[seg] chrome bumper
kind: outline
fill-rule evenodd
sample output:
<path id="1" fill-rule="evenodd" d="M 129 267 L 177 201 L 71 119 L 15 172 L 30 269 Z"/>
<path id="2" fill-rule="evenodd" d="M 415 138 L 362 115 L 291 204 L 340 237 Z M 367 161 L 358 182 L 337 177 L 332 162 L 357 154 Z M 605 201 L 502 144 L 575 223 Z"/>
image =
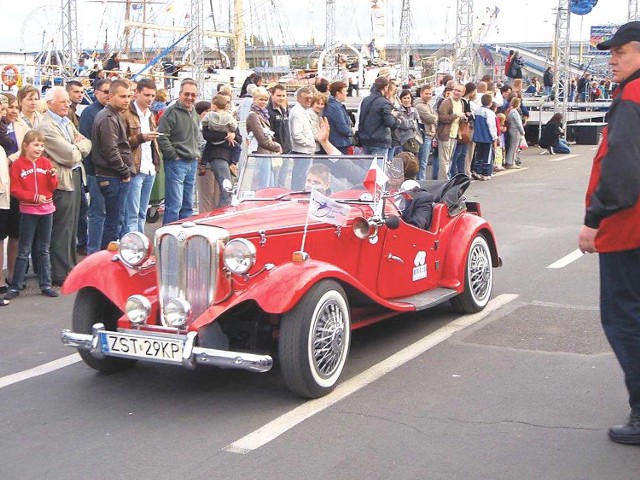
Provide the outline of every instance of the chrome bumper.
<path id="1" fill-rule="evenodd" d="M 179 337 L 183 342 L 182 363 L 161 361 L 152 358 L 126 357 L 149 362 L 177 364 L 192 370 L 197 364 L 201 364 L 224 368 L 230 368 L 247 370 L 255 372 L 267 372 L 273 367 L 273 359 L 268 355 L 263 355 L 214 349 L 195 346 L 197 332 L 190 332 Z M 111 354 L 103 352 L 99 339 L 100 332 L 106 331 L 103 324 L 97 323 L 93 325 L 92 334 L 77 333 L 67 329 L 61 332 L 62 343 L 67 346 L 90 351 L 93 356 L 99 359 Z M 123 355 L 111 355 L 114 356 L 123 357 Z M 128 335 L 136 335 L 129 332 Z"/>

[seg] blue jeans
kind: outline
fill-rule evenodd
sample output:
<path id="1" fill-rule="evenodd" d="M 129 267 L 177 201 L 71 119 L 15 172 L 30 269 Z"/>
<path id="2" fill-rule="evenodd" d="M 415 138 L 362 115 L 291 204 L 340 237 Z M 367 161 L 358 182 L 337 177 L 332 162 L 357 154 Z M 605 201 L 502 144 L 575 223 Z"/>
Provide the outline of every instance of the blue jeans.
<path id="1" fill-rule="evenodd" d="M 363 147 L 363 153 L 366 155 L 375 155 L 383 157 L 386 160 L 389 153 L 390 148 L 380 147 L 365 147 L 367 146 Z"/>
<path id="2" fill-rule="evenodd" d="M 448 174 L 448 178 L 453 178 L 456 174 L 461 173 L 465 173 L 465 160 L 468 147 L 468 144 L 465 144 L 458 141 L 455 148 L 454 153 L 451 159 L 450 168 Z"/>
<path id="3" fill-rule="evenodd" d="M 50 288 L 52 283 L 51 276 L 51 270 L 49 249 L 53 222 L 53 214 L 37 215 L 21 213 L 20 218 L 18 249 L 18 253 L 14 269 L 11 288 L 18 291 L 22 288 L 29 260 L 29 255 L 34 244 L 37 257 L 38 255 L 38 274 L 40 289 Z"/>
<path id="4" fill-rule="evenodd" d="M 87 221 L 88 215 L 88 201 L 87 194 L 85 190 L 85 186 L 83 183 L 80 198 L 81 202 L 80 204 L 78 224 L 77 231 L 77 248 L 86 249 L 88 241 L 88 225 Z"/>
<path id="5" fill-rule="evenodd" d="M 193 208 L 195 184 L 195 180 L 197 168 L 197 160 L 187 160 L 177 159 L 164 162 L 165 176 L 165 211 L 163 220 L 163 224 L 170 223 L 193 215 Z"/>
<path id="6" fill-rule="evenodd" d="M 552 92 L 552 86 L 545 86 L 544 89 L 544 94 L 546 99 L 550 99 Z"/>
<path id="7" fill-rule="evenodd" d="M 431 152 L 432 142 L 432 137 L 425 135 L 423 137 L 423 142 L 418 153 L 419 165 L 419 170 L 417 176 L 417 180 L 425 180 L 429 157 Z M 434 175 L 437 179 L 438 172 L 436 170 Z M 435 164 L 434 163 L 434 168 L 437 168 Z"/>
<path id="8" fill-rule="evenodd" d="M 599 254 L 600 272 L 600 297 L 601 320 L 605 334 L 620 364 L 625 376 L 625 382 L 629 395 L 629 403 L 632 409 L 640 413 L 640 249 L 619 252 Z"/>
<path id="9" fill-rule="evenodd" d="M 97 182 L 96 177 L 92 175 L 87 175 L 87 181 L 89 189 L 90 200 L 88 210 L 88 229 L 87 254 L 95 253 L 102 248 L 102 238 L 105 219 L 106 215 L 105 210 L 105 201 Z"/>
<path id="10" fill-rule="evenodd" d="M 568 154 L 570 153 L 570 148 L 568 143 L 564 139 L 560 138 L 559 141 L 559 145 L 556 147 L 554 147 L 554 151 L 555 153 Z"/>
<path id="11" fill-rule="evenodd" d="M 126 204 L 126 229 L 125 233 L 132 232 L 137 232 L 144 233 L 144 228 L 146 219 L 146 215 L 155 178 L 155 174 L 153 175 L 142 173 L 138 173 L 130 180 Z"/>
<path id="12" fill-rule="evenodd" d="M 224 179 L 229 180 L 229 184 L 231 184 L 231 176 L 229 164 L 225 159 L 214 159 L 209 162 L 209 166 L 215 176 L 216 181 L 219 187 L 220 192 L 219 203 L 219 207 L 227 206 L 231 204 L 231 194 L 226 191 L 223 185 Z"/>
<path id="13" fill-rule="evenodd" d="M 293 161 L 291 185 L 291 189 L 295 191 L 304 190 L 307 171 L 311 163 L 311 159 L 295 158 Z M 263 164 L 259 164 L 260 180 L 260 184 L 264 186 L 264 181 L 269 179 L 266 176 L 266 171 Z M 270 162 L 264 162 L 264 158 L 257 161 L 262 162 L 270 164 Z M 302 154 L 297 152 L 292 152 L 292 154 Z"/>
<path id="14" fill-rule="evenodd" d="M 101 246 L 103 249 L 112 241 L 119 240 L 121 234 L 125 226 L 125 213 L 127 196 L 129 188 L 129 182 L 124 182 L 119 178 L 96 175 L 96 179 L 105 201 L 105 220 Z"/>

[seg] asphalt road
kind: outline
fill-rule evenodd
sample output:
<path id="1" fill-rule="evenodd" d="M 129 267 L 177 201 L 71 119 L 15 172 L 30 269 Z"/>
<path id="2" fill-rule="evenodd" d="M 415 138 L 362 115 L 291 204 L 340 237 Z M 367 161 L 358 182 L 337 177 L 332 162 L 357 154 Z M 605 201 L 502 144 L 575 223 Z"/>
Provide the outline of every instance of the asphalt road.
<path id="1" fill-rule="evenodd" d="M 627 418 L 628 408 L 621 372 L 600 330 L 598 310 L 597 256 L 583 256 L 561 268 L 547 268 L 575 250 L 593 147 L 575 146 L 576 156 L 540 156 L 535 148 L 524 153 L 525 168 L 500 175 L 490 181 L 472 183 L 467 198 L 481 201 L 483 214 L 494 226 L 505 267 L 496 270 L 493 310 L 483 317 L 456 317 L 446 304 L 430 311 L 397 317 L 355 333 L 340 397 L 331 395 L 320 402 L 305 402 L 288 394 L 276 370 L 263 375 L 201 368 L 191 373 L 175 367 L 144 364 L 122 374 L 104 375 L 89 369 L 59 343 L 59 330 L 69 327 L 73 297 L 51 299 L 39 296 L 31 278 L 28 292 L 0 310 L 0 479 L 288 479 L 623 479 L 638 479 L 640 460 L 637 448 L 614 444 L 607 439 L 606 428 Z M 253 440 L 257 429 L 270 440 L 255 449 L 232 448 L 245 436 Z M 420 347 L 407 363 L 386 359 L 416 344 Z M 68 366 L 48 363 L 61 359 Z"/>

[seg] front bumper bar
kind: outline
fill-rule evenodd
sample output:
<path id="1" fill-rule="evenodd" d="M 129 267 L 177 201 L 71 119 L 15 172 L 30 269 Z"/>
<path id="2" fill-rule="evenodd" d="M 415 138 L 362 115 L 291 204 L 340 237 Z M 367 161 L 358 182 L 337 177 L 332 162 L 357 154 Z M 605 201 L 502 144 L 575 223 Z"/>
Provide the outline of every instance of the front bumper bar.
<path id="1" fill-rule="evenodd" d="M 99 333 L 107 331 L 102 323 L 95 323 L 90 334 L 77 333 L 67 329 L 61 332 L 62 343 L 67 346 L 90 351 L 95 358 L 102 359 L 107 355 L 134 359 L 158 363 L 168 363 L 182 366 L 191 370 L 198 364 L 208 365 L 223 368 L 241 369 L 256 372 L 267 372 L 273 367 L 273 360 L 271 356 L 206 348 L 195 345 L 197 337 L 197 332 L 189 332 L 185 335 L 175 336 L 183 341 L 182 362 L 169 362 L 147 357 L 143 358 L 133 356 L 113 355 L 103 351 L 99 339 Z M 128 331 L 128 335 L 136 335 Z"/>

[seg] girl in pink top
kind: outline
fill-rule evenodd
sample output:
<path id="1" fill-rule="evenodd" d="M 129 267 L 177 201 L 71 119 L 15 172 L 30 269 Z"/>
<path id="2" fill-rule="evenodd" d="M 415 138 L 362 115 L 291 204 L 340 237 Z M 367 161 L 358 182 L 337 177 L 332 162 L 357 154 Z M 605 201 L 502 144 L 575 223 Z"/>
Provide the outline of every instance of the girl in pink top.
<path id="1" fill-rule="evenodd" d="M 51 271 L 49 251 L 53 216 L 55 209 L 52 198 L 58 183 L 56 172 L 48 159 L 42 156 L 44 151 L 44 136 L 40 131 L 31 130 L 25 136 L 22 143 L 20 156 L 13 164 L 10 169 L 11 181 L 11 194 L 20 201 L 20 218 L 18 253 L 11 288 L 3 299 L 7 301 L 17 297 L 23 284 L 29 256 L 34 243 L 39 262 L 38 276 L 41 290 L 44 295 L 51 297 L 57 297 L 58 293 L 51 288 Z"/>

